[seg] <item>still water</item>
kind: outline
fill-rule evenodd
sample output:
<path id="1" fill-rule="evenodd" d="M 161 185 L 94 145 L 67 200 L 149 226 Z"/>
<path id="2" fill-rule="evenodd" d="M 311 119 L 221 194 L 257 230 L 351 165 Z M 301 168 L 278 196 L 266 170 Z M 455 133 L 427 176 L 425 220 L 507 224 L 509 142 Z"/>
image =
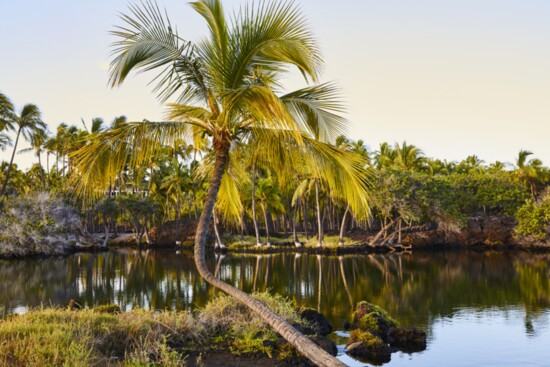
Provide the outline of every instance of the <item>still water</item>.
<path id="1" fill-rule="evenodd" d="M 428 332 L 428 349 L 416 354 L 394 353 L 388 366 L 550 366 L 550 255 L 532 254 L 516 252 L 447 252 L 383 255 L 323 256 L 303 254 L 243 255 L 211 256 L 209 266 L 221 279 L 249 292 L 269 290 L 285 295 L 299 305 L 318 309 L 329 318 L 337 330 L 349 319 L 354 305 L 362 299 L 377 304 L 388 310 L 403 325 L 417 326 Z M 152 251 L 116 250 L 99 254 L 78 254 L 63 258 L 12 260 L 0 260 L 0 314 L 25 312 L 30 307 L 45 305 L 67 305 L 71 298 L 85 306 L 114 303 L 127 310 L 137 307 L 160 309 L 192 310 L 203 306 L 216 292 L 197 275 L 191 254 L 172 250 Z M 341 354 L 341 359 L 352 366 L 366 365 Z M 346 340 L 334 334 L 332 338 L 341 344 Z"/>

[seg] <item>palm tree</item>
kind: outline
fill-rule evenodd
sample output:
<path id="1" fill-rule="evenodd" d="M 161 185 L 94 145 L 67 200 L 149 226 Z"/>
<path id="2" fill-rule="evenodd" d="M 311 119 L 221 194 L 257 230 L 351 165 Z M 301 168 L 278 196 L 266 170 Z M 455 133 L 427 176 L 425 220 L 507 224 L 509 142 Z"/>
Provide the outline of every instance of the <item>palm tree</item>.
<path id="1" fill-rule="evenodd" d="M 515 169 L 513 173 L 517 180 L 529 189 L 533 197 L 536 196 L 538 190 L 538 186 L 543 182 L 545 173 L 543 167 L 542 161 L 538 159 L 527 159 L 534 153 L 521 149 L 516 160 Z"/>
<path id="2" fill-rule="evenodd" d="M 2 106 L 0 116 L 0 126 L 17 131 L 14 145 L 10 161 L 4 182 L 2 188 L 2 200 L 5 196 L 8 183 L 13 164 L 14 157 L 17 150 L 17 146 L 21 135 L 27 140 L 31 139 L 29 135 L 39 129 L 46 130 L 46 125 L 41 119 L 41 114 L 39 108 L 33 104 L 28 104 L 24 105 L 19 116 L 16 112 L 13 103 L 4 95 L 0 93 L 0 103 Z"/>
<path id="3" fill-rule="evenodd" d="M 256 198 L 260 201 L 260 205 L 263 213 L 266 231 L 266 246 L 269 247 L 271 246 L 271 239 L 269 230 L 268 219 L 268 209 L 274 209 L 279 212 L 284 212 L 284 207 L 281 202 L 281 199 L 279 189 L 273 182 L 272 178 L 264 178 L 259 181 L 256 188 L 255 193 Z"/>
<path id="4" fill-rule="evenodd" d="M 414 145 L 410 145 L 403 141 L 402 145 L 395 143 L 395 158 L 393 162 L 395 166 L 407 170 L 418 170 L 422 169 L 425 159 L 421 150 Z"/>
<path id="5" fill-rule="evenodd" d="M 45 184 L 44 169 L 42 165 L 41 156 L 42 153 L 45 148 L 45 145 L 48 139 L 48 134 L 46 130 L 40 129 L 36 129 L 30 133 L 29 142 L 30 140 L 31 147 L 26 149 L 21 150 L 20 153 L 25 153 L 34 150 L 35 154 L 38 159 L 38 164 L 42 171 L 40 176 L 42 184 Z"/>
<path id="6" fill-rule="evenodd" d="M 460 173 L 479 173 L 485 170 L 484 164 L 485 162 L 475 155 L 470 155 L 464 160 L 459 163 L 456 168 L 456 171 Z"/>
<path id="7" fill-rule="evenodd" d="M 197 226 L 194 255 L 198 271 L 207 282 L 229 294 L 254 311 L 303 354 L 319 366 L 345 366 L 341 362 L 323 350 L 263 304 L 242 291 L 218 279 L 208 270 L 205 260 L 205 241 L 212 213 L 227 168 L 231 161 L 231 147 L 245 144 L 254 137 L 273 158 L 282 157 L 290 164 L 294 161 L 287 148 L 291 141 L 302 150 L 314 149 L 316 153 L 308 155 L 312 168 L 329 172 L 328 183 L 340 188 L 342 192 L 357 209 L 368 207 L 365 180 L 358 161 L 322 141 L 334 138 L 342 132 L 346 122 L 337 115 L 341 110 L 335 87 L 330 84 L 314 85 L 286 95 L 278 95 L 278 81 L 288 66 L 296 66 L 307 80 L 318 81 L 322 60 L 314 38 L 298 8 L 289 1 L 263 2 L 257 7 L 243 7 L 229 24 L 219 0 L 201 0 L 190 4 L 206 20 L 211 35 L 198 43 L 183 41 L 169 21 L 153 2 L 146 2 L 139 6 L 131 6 L 129 15 L 121 16 L 125 24 L 113 33 L 119 39 L 115 44 L 110 80 L 113 87 L 122 84 L 132 70 L 160 70 L 155 89 L 162 102 L 175 95 L 178 103 L 169 105 L 168 122 L 127 123 L 114 131 L 101 134 L 94 144 L 87 145 L 73 155 L 79 171 L 75 188 L 82 193 L 94 193 L 94 183 L 107 184 L 111 176 L 125 164 L 137 166 L 156 153 L 162 145 L 173 145 L 177 139 L 208 136 L 212 147 L 212 168 L 203 210 Z M 96 166 L 95 162 L 105 162 L 105 157 L 114 148 L 107 166 Z M 275 151 L 275 145 L 286 148 Z M 158 144 L 144 144 L 153 140 Z M 129 163 L 125 157 L 131 152 Z"/>
<path id="8" fill-rule="evenodd" d="M 382 169 L 380 168 L 388 167 L 392 165 L 396 157 L 396 151 L 386 142 L 380 144 L 379 151 L 375 152 L 374 163 L 377 169 Z"/>

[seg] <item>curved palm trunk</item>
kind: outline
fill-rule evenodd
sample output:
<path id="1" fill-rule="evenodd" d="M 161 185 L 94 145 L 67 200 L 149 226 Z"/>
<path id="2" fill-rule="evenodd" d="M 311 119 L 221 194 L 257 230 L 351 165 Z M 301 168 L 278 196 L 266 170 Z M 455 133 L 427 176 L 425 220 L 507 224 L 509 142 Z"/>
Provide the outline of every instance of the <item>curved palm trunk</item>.
<path id="1" fill-rule="evenodd" d="M 9 179 L 13 164 L 13 162 L 17 147 L 21 132 L 21 128 L 19 128 L 17 134 L 16 139 L 12 153 L 5 180 L 2 187 L 2 200 L 6 195 L 6 191 Z"/>
<path id="2" fill-rule="evenodd" d="M 349 212 L 349 205 L 348 203 L 344 214 L 343 217 L 340 229 L 339 240 L 338 244 L 339 246 L 343 246 L 344 244 L 344 238 L 345 224 L 348 212 Z"/>
<path id="3" fill-rule="evenodd" d="M 257 222 L 256 209 L 255 192 L 256 172 L 255 167 L 253 168 L 252 177 L 251 199 L 252 201 L 251 205 L 252 207 L 252 218 L 255 232 L 256 240 L 256 245 L 259 247 L 263 246 L 262 245 L 259 231 L 259 227 Z"/>
<path id="4" fill-rule="evenodd" d="M 325 367 L 343 367 L 347 366 L 321 348 L 294 328 L 285 320 L 273 312 L 265 305 L 248 294 L 216 278 L 213 275 L 207 268 L 205 260 L 205 246 L 208 227 L 225 168 L 229 157 L 229 144 L 214 141 L 215 146 L 216 158 L 214 168 L 207 195 L 204 203 L 204 207 L 199 220 L 195 240 L 194 255 L 195 261 L 198 271 L 202 278 L 215 287 L 230 295 L 248 307 L 259 316 L 301 353 L 318 366 Z"/>
<path id="5" fill-rule="evenodd" d="M 322 247 L 323 245 L 323 236 L 324 238 L 323 231 L 321 213 L 319 197 L 319 190 L 318 179 L 315 179 L 315 184 L 316 204 L 317 217 L 318 227 L 318 242 L 317 247 Z"/>

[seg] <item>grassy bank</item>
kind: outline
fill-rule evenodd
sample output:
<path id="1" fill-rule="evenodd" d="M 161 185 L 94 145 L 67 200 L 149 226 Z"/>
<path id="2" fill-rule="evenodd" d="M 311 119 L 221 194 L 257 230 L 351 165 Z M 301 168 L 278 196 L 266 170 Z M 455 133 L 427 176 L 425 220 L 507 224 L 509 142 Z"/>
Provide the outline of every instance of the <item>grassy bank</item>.
<path id="1" fill-rule="evenodd" d="M 53 308 L 37 309 L 22 315 L 13 315 L 0 321 L 0 366 L 201 366 L 201 354 L 218 353 L 222 352 L 234 355 L 251 355 L 257 358 L 273 357 L 276 361 L 297 356 L 289 345 L 282 343 L 266 324 L 227 296 L 220 296 L 212 301 L 203 309 L 195 313 L 181 312 L 134 310 L 130 312 L 122 312 L 115 306 L 81 310 Z M 277 296 L 262 293 L 253 295 L 264 302 L 288 321 L 295 324 L 304 324 L 289 301 Z"/>

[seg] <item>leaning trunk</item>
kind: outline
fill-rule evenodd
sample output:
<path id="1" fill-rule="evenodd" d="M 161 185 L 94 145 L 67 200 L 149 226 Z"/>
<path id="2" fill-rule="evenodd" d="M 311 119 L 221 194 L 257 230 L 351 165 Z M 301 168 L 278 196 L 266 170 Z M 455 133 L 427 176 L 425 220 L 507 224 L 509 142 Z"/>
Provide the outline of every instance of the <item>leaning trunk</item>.
<path id="1" fill-rule="evenodd" d="M 343 246 L 344 244 L 344 238 L 345 224 L 348 212 L 349 212 L 349 205 L 348 203 L 344 214 L 343 217 L 340 229 L 339 240 L 338 244 L 339 246 Z"/>
<path id="2" fill-rule="evenodd" d="M 2 200 L 6 195 L 6 191 L 12 167 L 14 158 L 16 151 L 21 131 L 21 128 L 19 128 L 17 134 L 16 139 L 9 166 L 7 171 L 5 180 L 2 189 Z"/>
<path id="3" fill-rule="evenodd" d="M 200 275 L 209 283 L 215 287 L 220 289 L 230 295 L 249 308 L 260 317 L 282 336 L 300 352 L 318 366 L 327 367 L 343 367 L 347 366 L 321 348 L 294 328 L 285 320 L 273 312 L 264 304 L 242 291 L 214 277 L 212 273 L 207 268 L 205 260 L 205 247 L 208 225 L 211 219 L 213 209 L 220 186 L 222 177 L 229 157 L 229 143 L 214 141 L 214 144 L 216 156 L 214 168 L 206 198 L 204 204 L 204 208 L 198 223 L 195 241 L 194 256 L 196 265 Z"/>

